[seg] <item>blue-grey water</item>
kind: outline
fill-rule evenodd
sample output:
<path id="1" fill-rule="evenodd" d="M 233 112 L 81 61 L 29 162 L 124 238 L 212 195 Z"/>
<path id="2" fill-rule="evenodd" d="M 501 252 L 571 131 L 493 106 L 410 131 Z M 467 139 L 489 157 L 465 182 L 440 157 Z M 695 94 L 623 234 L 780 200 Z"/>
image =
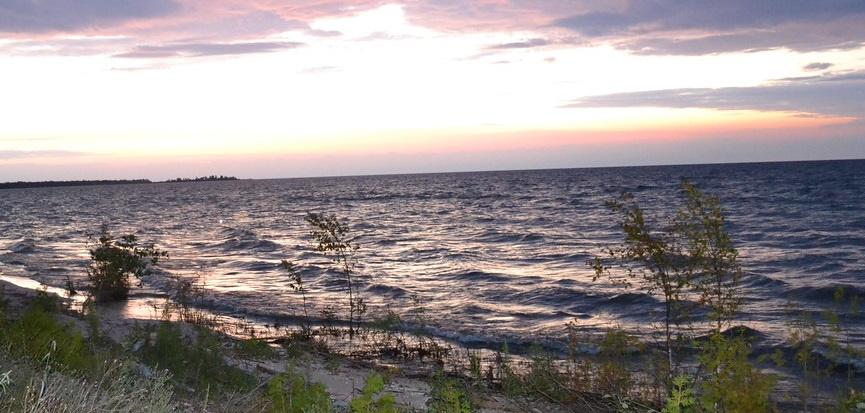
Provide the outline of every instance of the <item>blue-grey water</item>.
<path id="1" fill-rule="evenodd" d="M 0 274 L 26 276 L 54 286 L 64 286 L 67 275 L 80 285 L 86 284 L 86 236 L 107 223 L 117 234 L 133 231 L 171 253 L 163 271 L 142 280 L 150 292 L 168 290 L 167 276 L 203 276 L 207 293 L 206 305 L 215 311 L 267 320 L 286 319 L 301 314 L 299 295 L 288 287 L 287 278 L 276 265 L 285 258 L 307 265 L 303 273 L 314 315 L 324 307 L 345 304 L 339 275 L 325 271 L 328 263 L 312 250 L 303 218 L 307 211 L 334 213 L 347 219 L 359 245 L 360 273 L 369 277 L 362 287 L 372 315 L 391 309 L 413 323 L 412 309 L 422 304 L 426 322 L 436 334 L 468 344 L 536 341 L 553 345 L 564 341 L 564 324 L 574 319 L 587 328 L 619 325 L 647 335 L 659 318 L 661 306 L 654 297 L 593 280 L 587 261 L 603 247 L 622 239 L 614 217 L 604 206 L 604 201 L 629 190 L 654 214 L 675 213 L 680 182 L 684 177 L 721 198 L 745 272 L 741 291 L 745 299 L 738 322 L 762 333 L 764 345 L 783 345 L 794 306 L 816 314 L 827 308 L 841 312 L 851 344 L 865 345 L 865 316 L 832 304 L 837 286 L 865 301 L 865 161 L 828 161 L 713 165 L 552 170 L 183 183 L 6 190 L 0 191 Z"/>

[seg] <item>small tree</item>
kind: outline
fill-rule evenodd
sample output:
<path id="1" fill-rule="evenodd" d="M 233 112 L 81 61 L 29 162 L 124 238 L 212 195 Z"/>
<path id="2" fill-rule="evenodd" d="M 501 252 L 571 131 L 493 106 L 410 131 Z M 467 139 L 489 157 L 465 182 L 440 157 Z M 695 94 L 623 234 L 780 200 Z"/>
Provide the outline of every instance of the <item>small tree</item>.
<path id="1" fill-rule="evenodd" d="M 769 396 L 775 382 L 774 377 L 762 373 L 749 362 L 750 346 L 745 337 L 723 335 L 724 328 L 729 327 L 741 303 L 739 287 L 742 272 L 738 260 L 738 253 L 726 230 L 726 220 L 717 197 L 706 195 L 689 182 L 685 180 L 682 185 L 684 204 L 677 217 L 677 231 L 683 238 L 686 244 L 693 289 L 699 295 L 700 303 L 709 308 L 709 319 L 713 326 L 712 336 L 703 343 L 699 361 L 708 374 L 701 383 L 701 402 L 705 410 L 728 412 L 754 412 L 771 411 Z"/>
<path id="2" fill-rule="evenodd" d="M 660 294 L 663 300 L 664 310 L 664 344 L 667 368 L 667 387 L 676 371 L 675 351 L 677 335 L 681 335 L 679 327 L 687 317 L 684 305 L 690 274 L 688 265 L 675 225 L 669 225 L 661 230 L 654 229 L 646 220 L 643 209 L 636 203 L 630 194 L 624 193 L 621 200 L 608 201 L 607 206 L 621 217 L 620 225 L 625 235 L 623 245 L 604 248 L 605 255 L 594 258 L 590 263 L 595 272 L 593 279 L 609 278 L 613 283 L 630 287 L 632 280 L 636 280 L 641 290 L 648 294 Z"/>
<path id="3" fill-rule="evenodd" d="M 280 265 L 287 273 L 289 277 L 289 287 L 295 291 L 300 293 L 302 297 L 304 317 L 304 324 L 302 328 L 302 332 L 305 337 L 309 337 L 311 333 L 311 326 L 307 308 L 306 291 L 300 271 L 298 267 L 294 262 L 286 260 L 282 260 Z"/>
<path id="4" fill-rule="evenodd" d="M 316 246 L 316 250 L 329 256 L 342 274 L 346 282 L 349 301 L 349 333 L 352 338 L 355 333 L 355 325 L 361 321 L 363 315 L 366 311 L 366 306 L 360 294 L 355 278 L 356 259 L 355 254 L 358 247 L 348 235 L 349 231 L 347 224 L 341 221 L 334 215 L 329 215 L 314 213 L 308 213 L 305 218 L 306 222 L 313 228 L 310 233 Z"/>
<path id="5" fill-rule="evenodd" d="M 720 333 L 726 324 L 729 324 L 736 313 L 741 302 L 737 287 L 741 276 L 741 268 L 738 262 L 738 251 L 733 245 L 725 228 L 726 220 L 717 197 L 705 195 L 690 182 L 684 180 L 682 187 L 685 202 L 677 218 L 677 232 L 683 236 L 687 245 L 688 260 L 695 290 L 700 296 L 700 302 L 710 308 L 709 318 L 715 325 L 715 333 Z"/>
<path id="6" fill-rule="evenodd" d="M 153 244 L 140 246 L 136 236 L 131 234 L 116 238 L 103 228 L 97 239 L 90 238 L 90 245 L 89 249 L 90 259 L 87 269 L 87 274 L 92 286 L 92 292 L 96 301 L 109 301 L 127 299 L 130 286 L 130 276 L 141 277 L 149 273 L 152 266 L 157 264 L 160 258 L 168 257 L 167 253 L 158 249 Z"/>
<path id="7" fill-rule="evenodd" d="M 627 286 L 632 278 L 639 279 L 642 290 L 648 293 L 661 292 L 666 309 L 665 324 L 668 388 L 676 371 L 674 363 L 672 332 L 683 321 L 690 321 L 684 305 L 686 297 L 692 294 L 698 296 L 700 303 L 708 307 L 713 334 L 702 346 L 699 361 L 706 374 L 700 377 L 700 406 L 707 411 L 738 412 L 757 412 L 770 410 L 769 394 L 775 382 L 773 377 L 763 374 L 749 362 L 750 346 L 743 337 L 728 337 L 721 331 L 733 320 L 741 301 L 737 285 L 742 275 L 737 252 L 726 230 L 726 221 L 718 199 L 704 194 L 689 182 L 683 181 L 682 188 L 683 203 L 676 216 L 661 230 L 653 230 L 647 223 L 642 209 L 626 194 L 621 201 L 609 202 L 611 209 L 622 216 L 621 226 L 625 234 L 623 245 L 606 249 L 608 257 L 597 257 L 592 263 L 595 270 L 595 279 L 605 275 Z M 688 406 L 682 403 L 686 379 L 679 375 L 666 411 L 682 411 L 682 407 L 693 408 L 695 401 L 688 392 Z M 624 270 L 617 273 L 609 272 L 614 266 Z"/>

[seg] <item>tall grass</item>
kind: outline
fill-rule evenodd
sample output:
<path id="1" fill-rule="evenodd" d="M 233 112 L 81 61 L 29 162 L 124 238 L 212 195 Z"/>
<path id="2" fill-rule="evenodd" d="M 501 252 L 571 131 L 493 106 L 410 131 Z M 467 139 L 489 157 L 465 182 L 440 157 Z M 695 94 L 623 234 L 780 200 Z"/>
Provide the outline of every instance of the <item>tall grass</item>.
<path id="1" fill-rule="evenodd" d="M 103 413 L 107 412 L 128 413 L 163 413 L 180 411 L 173 401 L 173 387 L 170 382 L 170 375 L 160 371 L 155 372 L 151 378 L 141 377 L 127 365 L 119 362 L 110 364 L 100 376 L 92 378 L 72 373 L 64 373 L 52 370 L 50 366 L 44 366 L 40 369 L 34 368 L 32 363 L 10 362 L 0 355 L 0 368 L 9 372 L 9 383 L 3 387 L 0 396 L 0 411 L 15 413 Z"/>

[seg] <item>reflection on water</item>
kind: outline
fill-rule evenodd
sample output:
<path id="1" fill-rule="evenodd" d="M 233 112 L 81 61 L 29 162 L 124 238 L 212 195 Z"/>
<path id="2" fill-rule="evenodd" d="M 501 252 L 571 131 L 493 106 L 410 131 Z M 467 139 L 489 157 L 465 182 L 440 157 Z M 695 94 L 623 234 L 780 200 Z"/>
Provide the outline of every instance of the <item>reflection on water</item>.
<path id="1" fill-rule="evenodd" d="M 171 253 L 163 271 L 142 280 L 146 297 L 157 299 L 170 288 L 169 276 L 201 277 L 208 292 L 204 305 L 220 314 L 288 320 L 301 314 L 300 297 L 288 287 L 286 277 L 277 265 L 284 258 L 308 264 L 302 272 L 314 315 L 327 306 L 344 306 L 342 279 L 327 270 L 328 262 L 312 251 L 302 217 L 308 211 L 332 212 L 348 219 L 359 244 L 365 292 L 372 316 L 390 308 L 411 321 L 410 312 L 422 305 L 427 322 L 440 336 L 469 343 L 561 342 L 565 323 L 577 317 L 584 326 L 605 326 L 613 323 L 643 331 L 649 330 L 660 308 L 657 299 L 593 281 L 586 261 L 603 246 L 619 239 L 614 218 L 603 208 L 604 200 L 630 190 L 654 213 L 672 213 L 679 181 L 686 177 L 722 198 L 746 271 L 742 289 L 747 300 L 739 320 L 764 334 L 768 343 L 783 342 L 789 302 L 815 312 L 831 307 L 835 287 L 842 286 L 854 294 L 865 296 L 865 162 L 857 161 L 621 168 L 190 183 L 70 188 L 50 188 L 0 191 L 0 272 L 6 277 L 28 277 L 58 288 L 64 286 L 67 275 L 78 284 L 86 283 L 86 236 L 107 222 L 116 233 L 133 231 Z M 865 343 L 862 314 L 846 313 L 843 318 L 853 325 L 851 341 Z M 132 306 L 133 313 L 147 306 Z"/>
<path id="2" fill-rule="evenodd" d="M 56 295 L 64 299 L 68 299 L 73 301 L 73 304 L 81 305 L 87 298 L 83 295 L 78 294 L 72 295 L 65 289 L 49 286 L 29 278 L 18 276 L 0 275 L 0 280 L 17 286 L 23 288 L 36 291 L 43 291 L 47 293 Z"/>

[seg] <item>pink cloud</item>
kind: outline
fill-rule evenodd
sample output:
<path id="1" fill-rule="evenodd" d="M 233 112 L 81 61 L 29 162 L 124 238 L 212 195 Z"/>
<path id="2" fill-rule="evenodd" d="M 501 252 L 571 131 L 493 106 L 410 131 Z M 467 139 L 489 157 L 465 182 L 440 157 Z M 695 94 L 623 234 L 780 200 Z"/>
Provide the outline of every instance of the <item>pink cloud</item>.
<path id="1" fill-rule="evenodd" d="M 271 34 L 292 30 L 309 30 L 309 23 L 317 18 L 346 16 L 394 3 L 403 5 L 408 19 L 418 25 L 449 32 L 504 31 L 534 31 L 541 34 L 537 41 L 572 37 L 574 42 L 603 43 L 640 53 L 653 54 L 705 54 L 786 47 L 797 50 L 823 50 L 829 48 L 855 48 L 865 45 L 865 7 L 860 0 L 835 0 L 827 3 L 772 0 L 757 2 L 738 0 L 708 4 L 704 2 L 664 0 L 649 2 L 633 0 L 341 0 L 280 1 L 276 0 L 143 0 L 127 1 L 105 0 L 7 0 L 0 4 L 0 38 L 50 42 L 59 34 L 126 36 L 126 42 L 117 45 L 155 45 L 168 42 L 185 43 L 200 42 L 228 43 L 258 41 Z"/>

